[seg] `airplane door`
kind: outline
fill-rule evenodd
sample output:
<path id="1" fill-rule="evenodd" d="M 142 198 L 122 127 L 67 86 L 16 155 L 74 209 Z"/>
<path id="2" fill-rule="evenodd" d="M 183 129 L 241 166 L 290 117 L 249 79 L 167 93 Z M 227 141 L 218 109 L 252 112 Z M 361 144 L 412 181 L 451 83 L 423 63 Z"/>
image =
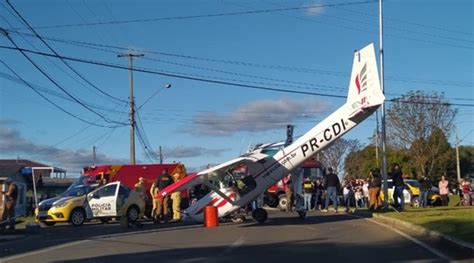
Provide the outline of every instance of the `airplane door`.
<path id="1" fill-rule="evenodd" d="M 117 212 L 116 208 L 117 198 L 118 189 L 119 189 L 120 182 L 113 182 L 102 187 L 90 193 L 88 197 L 89 206 L 91 207 L 93 217 L 101 217 L 116 216 Z"/>

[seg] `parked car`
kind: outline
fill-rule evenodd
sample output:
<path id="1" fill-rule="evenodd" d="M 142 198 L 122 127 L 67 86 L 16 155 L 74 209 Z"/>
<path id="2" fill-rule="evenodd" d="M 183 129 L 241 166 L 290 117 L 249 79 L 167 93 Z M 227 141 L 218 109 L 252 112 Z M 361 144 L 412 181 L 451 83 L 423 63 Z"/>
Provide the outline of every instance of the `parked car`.
<path id="1" fill-rule="evenodd" d="M 103 222 L 107 222 L 113 218 L 120 218 L 124 216 L 131 222 L 135 222 L 143 215 L 145 208 L 145 201 L 141 198 L 139 193 L 127 187 L 119 182 L 112 182 L 89 192 L 78 196 L 70 196 L 61 198 L 53 202 L 51 206 L 46 212 L 37 210 L 37 216 L 40 221 L 47 225 L 53 225 L 58 222 L 68 222 L 74 226 L 80 226 L 86 221 L 94 219 L 98 219 Z"/>
<path id="2" fill-rule="evenodd" d="M 403 192 L 405 203 L 409 203 L 413 207 L 419 207 L 420 205 L 419 201 L 420 189 L 420 184 L 418 180 L 412 179 L 404 179 L 405 187 Z M 428 203 L 431 205 L 441 205 L 441 198 L 439 194 L 439 189 L 433 186 L 428 195 Z M 390 203 L 393 203 L 393 195 L 394 187 L 392 179 L 388 179 L 388 198 Z M 384 198 L 382 190 L 381 195 L 382 200 Z"/>

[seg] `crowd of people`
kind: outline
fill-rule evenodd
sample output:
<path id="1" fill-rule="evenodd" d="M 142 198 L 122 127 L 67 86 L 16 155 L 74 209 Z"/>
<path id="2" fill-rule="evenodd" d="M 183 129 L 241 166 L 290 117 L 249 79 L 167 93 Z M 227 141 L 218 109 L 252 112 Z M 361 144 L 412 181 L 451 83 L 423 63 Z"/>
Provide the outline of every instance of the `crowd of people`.
<path id="1" fill-rule="evenodd" d="M 331 203 L 335 212 L 338 213 L 338 206 L 343 205 L 345 208 L 345 212 L 353 212 L 358 208 L 366 208 L 373 210 L 382 208 L 383 204 L 381 191 L 383 183 L 381 174 L 379 169 L 371 169 L 367 179 L 359 179 L 347 177 L 340 182 L 338 177 L 330 167 L 328 172 L 324 178 L 312 180 L 311 178 L 305 178 L 303 184 L 304 208 L 309 211 L 316 210 L 327 212 Z M 448 195 L 453 193 L 448 181 L 445 176 L 441 176 L 438 184 L 434 184 L 427 176 L 423 176 L 418 180 L 420 193 L 417 200 L 420 207 L 424 208 L 431 205 L 429 198 L 431 193 L 433 193 L 433 187 L 438 187 L 442 206 L 447 206 L 449 201 Z M 393 164 L 388 174 L 388 178 L 392 180 L 393 186 L 393 194 L 389 197 L 392 201 L 392 207 L 398 210 L 404 210 L 406 201 L 412 200 L 405 200 L 404 191 L 407 187 L 399 164 Z M 461 199 L 461 205 L 471 205 L 471 183 L 469 179 L 462 179 L 459 183 L 459 191 Z M 291 200 L 292 192 L 287 193 L 288 206 L 291 206 Z M 287 212 L 292 210 L 287 208 Z"/>

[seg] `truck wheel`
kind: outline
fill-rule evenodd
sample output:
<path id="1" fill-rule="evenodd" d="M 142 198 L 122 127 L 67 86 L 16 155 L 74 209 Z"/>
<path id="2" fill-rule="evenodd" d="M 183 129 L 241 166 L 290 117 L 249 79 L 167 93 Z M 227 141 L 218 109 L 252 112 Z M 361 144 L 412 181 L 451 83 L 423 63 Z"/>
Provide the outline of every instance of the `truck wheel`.
<path id="1" fill-rule="evenodd" d="M 279 197 L 278 207 L 281 211 L 285 211 L 287 206 L 287 201 L 286 194 L 280 194 Z"/>
<path id="2" fill-rule="evenodd" d="M 134 206 L 131 206 L 127 211 L 126 216 L 128 220 L 128 222 L 134 223 L 135 222 L 139 219 L 139 211 L 138 207 Z"/>
<path id="3" fill-rule="evenodd" d="M 252 212 L 252 216 L 256 221 L 260 223 L 264 223 L 268 218 L 268 214 L 266 210 L 262 208 L 257 208 Z"/>
<path id="4" fill-rule="evenodd" d="M 71 213 L 69 221 L 72 226 L 80 226 L 84 223 L 86 218 L 84 210 L 80 208 L 75 208 Z"/>

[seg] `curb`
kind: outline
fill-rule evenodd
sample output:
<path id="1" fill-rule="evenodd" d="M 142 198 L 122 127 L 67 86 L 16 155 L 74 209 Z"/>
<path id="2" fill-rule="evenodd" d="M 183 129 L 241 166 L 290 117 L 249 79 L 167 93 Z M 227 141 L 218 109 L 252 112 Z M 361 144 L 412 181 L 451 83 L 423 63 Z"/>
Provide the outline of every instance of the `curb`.
<path id="1" fill-rule="evenodd" d="M 474 244 L 466 242 L 450 236 L 419 226 L 405 221 L 385 216 L 377 213 L 372 213 L 372 217 L 380 219 L 392 225 L 392 226 L 396 225 L 404 227 L 426 236 L 441 239 L 449 242 L 461 248 L 471 250 L 472 253 L 474 253 Z"/>

